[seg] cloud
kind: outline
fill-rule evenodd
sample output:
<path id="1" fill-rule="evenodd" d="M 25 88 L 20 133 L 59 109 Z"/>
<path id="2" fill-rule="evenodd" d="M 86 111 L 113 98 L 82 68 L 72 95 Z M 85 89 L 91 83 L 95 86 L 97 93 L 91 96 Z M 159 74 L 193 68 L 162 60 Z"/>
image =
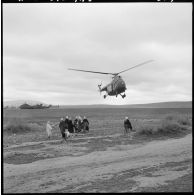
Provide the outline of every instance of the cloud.
<path id="1" fill-rule="evenodd" d="M 16 99 L 33 98 L 44 102 L 66 104 L 107 103 L 113 104 L 138 103 L 142 103 L 161 100 L 162 101 L 183 100 L 191 100 L 192 72 L 192 17 L 192 7 L 190 3 L 176 4 L 150 4 L 144 3 L 138 4 L 130 3 L 120 4 L 4 4 L 3 9 L 3 72 L 4 94 L 5 99 Z M 111 97 L 105 100 L 100 97 L 97 91 L 97 86 L 102 80 L 104 85 L 109 82 L 111 78 L 104 75 L 92 74 L 69 71 L 68 68 L 86 69 L 87 70 L 107 72 L 118 72 L 147 60 L 153 59 L 154 62 L 121 74 L 128 87 L 126 99 Z"/>

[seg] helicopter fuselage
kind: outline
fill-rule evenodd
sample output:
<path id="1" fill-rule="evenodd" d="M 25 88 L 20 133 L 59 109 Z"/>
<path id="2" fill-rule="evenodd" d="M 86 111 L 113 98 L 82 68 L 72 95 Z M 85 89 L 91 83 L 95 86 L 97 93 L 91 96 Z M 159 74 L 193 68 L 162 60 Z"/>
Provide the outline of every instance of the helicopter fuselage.
<path id="1" fill-rule="evenodd" d="M 103 87 L 102 87 L 100 91 L 103 92 L 101 91 L 106 91 L 108 95 L 113 96 L 115 96 L 116 94 L 116 96 L 121 93 L 125 92 L 126 89 L 126 85 L 124 81 L 121 77 L 122 76 L 115 75 L 117 76 L 114 76 L 112 81 L 107 85 Z"/>

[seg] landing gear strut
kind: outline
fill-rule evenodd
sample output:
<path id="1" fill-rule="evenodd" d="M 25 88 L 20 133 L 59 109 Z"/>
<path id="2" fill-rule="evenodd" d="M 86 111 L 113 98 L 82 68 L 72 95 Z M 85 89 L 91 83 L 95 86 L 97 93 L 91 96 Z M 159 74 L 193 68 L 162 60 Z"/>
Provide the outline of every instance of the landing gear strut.
<path id="1" fill-rule="evenodd" d="M 120 94 L 122 98 L 125 98 L 126 96 L 126 94 L 122 95 L 123 94 Z"/>
<path id="2" fill-rule="evenodd" d="M 108 96 L 108 92 L 105 92 L 107 93 L 103 96 L 104 98 L 104 99 Z"/>

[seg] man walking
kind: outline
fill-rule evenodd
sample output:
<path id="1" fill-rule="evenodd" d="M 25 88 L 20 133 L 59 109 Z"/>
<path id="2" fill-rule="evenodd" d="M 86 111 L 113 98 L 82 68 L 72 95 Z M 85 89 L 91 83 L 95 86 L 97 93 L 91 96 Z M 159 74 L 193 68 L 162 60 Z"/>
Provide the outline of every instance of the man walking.
<path id="1" fill-rule="evenodd" d="M 88 133 L 89 129 L 89 122 L 85 116 L 84 115 L 83 124 L 83 129 L 85 133 L 87 131 Z"/>
<path id="2" fill-rule="evenodd" d="M 129 117 L 125 117 L 124 124 L 124 135 L 128 134 L 129 132 L 130 138 L 132 138 L 131 131 L 132 131 L 132 127 L 131 123 L 128 118 Z"/>
<path id="3" fill-rule="evenodd" d="M 77 133 L 78 131 L 78 116 L 76 116 L 74 122 L 73 126 L 74 124 L 74 132 Z"/>
<path id="4" fill-rule="evenodd" d="M 74 129 L 73 126 L 74 128 L 71 117 L 69 117 L 68 126 L 68 130 L 70 133 L 74 133 Z"/>
<path id="5" fill-rule="evenodd" d="M 65 122 L 63 118 L 62 117 L 59 124 L 60 132 L 61 130 L 62 139 L 65 140 Z"/>

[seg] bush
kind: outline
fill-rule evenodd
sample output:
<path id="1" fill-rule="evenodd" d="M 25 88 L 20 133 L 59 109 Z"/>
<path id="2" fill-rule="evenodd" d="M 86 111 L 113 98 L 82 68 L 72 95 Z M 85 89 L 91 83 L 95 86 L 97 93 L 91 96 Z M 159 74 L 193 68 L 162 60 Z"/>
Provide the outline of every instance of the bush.
<path id="1" fill-rule="evenodd" d="M 165 115 L 165 120 L 170 120 L 170 121 L 175 119 L 176 117 L 172 115 L 167 115 L 166 117 Z"/>
<path id="2" fill-rule="evenodd" d="M 192 124 L 190 119 L 189 116 L 185 115 L 187 116 L 180 116 L 177 121 L 178 121 L 178 123 L 182 125 L 186 125 L 191 126 Z"/>
<path id="3" fill-rule="evenodd" d="M 136 124 L 137 128 L 136 127 L 137 134 L 144 135 L 150 135 L 148 136 L 155 135 L 166 135 L 173 134 L 175 135 L 180 134 L 186 132 L 184 131 L 188 129 L 188 127 L 186 127 L 191 125 L 191 121 L 188 115 L 167 115 L 161 122 L 160 124 L 156 126 L 152 125 L 144 125 L 142 121 L 138 124 Z"/>
<path id="4" fill-rule="evenodd" d="M 41 126 L 36 123 L 28 123 L 18 119 L 13 119 L 7 123 L 4 127 L 4 131 L 9 134 L 13 134 L 28 133 L 34 131 L 40 130 L 41 128 Z"/>
<path id="5" fill-rule="evenodd" d="M 191 123 L 191 120 L 189 115 L 182 115 L 176 114 L 178 115 L 167 115 L 165 118 L 165 120 L 169 121 L 173 121 L 177 122 L 182 125 L 189 125 L 190 127 Z"/>
<path id="6" fill-rule="evenodd" d="M 154 134 L 155 130 L 154 131 L 154 127 L 148 125 L 142 126 L 144 125 L 140 126 L 139 126 L 137 130 L 137 133 L 140 134 L 145 135 L 149 135 Z"/>
<path id="7" fill-rule="evenodd" d="M 172 133 L 176 134 L 181 132 L 182 128 L 178 122 L 174 121 L 164 120 L 161 125 L 160 128 L 159 126 L 157 132 L 163 134 L 172 134 Z"/>

